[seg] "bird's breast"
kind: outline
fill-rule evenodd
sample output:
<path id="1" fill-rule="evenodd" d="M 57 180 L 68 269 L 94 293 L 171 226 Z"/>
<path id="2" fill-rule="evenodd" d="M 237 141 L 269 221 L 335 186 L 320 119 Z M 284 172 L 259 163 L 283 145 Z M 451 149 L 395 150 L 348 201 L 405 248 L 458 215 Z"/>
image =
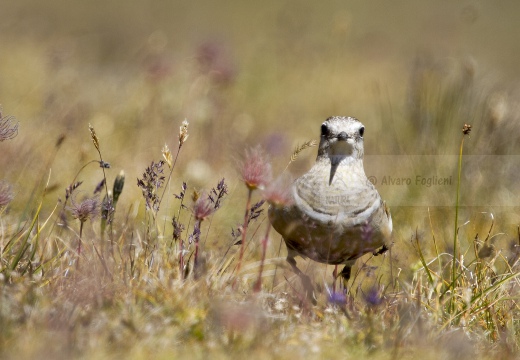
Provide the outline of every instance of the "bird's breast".
<path id="1" fill-rule="evenodd" d="M 309 216 L 323 221 L 343 219 L 356 219 L 360 222 L 366 220 L 364 214 L 368 212 L 367 217 L 371 214 L 370 210 L 380 198 L 374 187 L 368 181 L 363 171 L 355 171 L 358 169 L 339 168 L 333 180 L 330 184 L 326 167 L 316 167 L 301 177 L 295 182 L 292 190 L 295 204 Z"/>

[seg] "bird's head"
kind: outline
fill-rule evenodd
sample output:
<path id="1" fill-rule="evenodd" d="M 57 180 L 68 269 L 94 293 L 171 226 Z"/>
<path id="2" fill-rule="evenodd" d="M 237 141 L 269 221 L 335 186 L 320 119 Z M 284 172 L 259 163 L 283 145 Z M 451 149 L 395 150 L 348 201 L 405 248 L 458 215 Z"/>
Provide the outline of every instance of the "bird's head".
<path id="1" fill-rule="evenodd" d="M 326 157 L 330 158 L 332 163 L 338 163 L 345 158 L 350 157 L 354 159 L 362 159 L 364 154 L 363 137 L 365 128 L 363 124 L 353 117 L 334 116 L 327 119 L 321 126 L 321 130 L 320 143 L 318 153 L 318 158 L 322 157 Z"/>

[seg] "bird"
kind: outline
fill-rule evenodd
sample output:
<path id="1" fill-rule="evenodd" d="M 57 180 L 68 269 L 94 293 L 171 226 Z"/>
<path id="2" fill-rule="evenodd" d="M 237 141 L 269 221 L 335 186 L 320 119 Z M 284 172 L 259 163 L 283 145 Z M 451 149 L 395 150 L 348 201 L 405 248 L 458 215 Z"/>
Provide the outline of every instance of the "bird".
<path id="1" fill-rule="evenodd" d="M 289 189 L 288 202 L 280 206 L 269 206 L 268 217 L 273 227 L 284 239 L 288 251 L 287 260 L 295 273 L 300 277 L 308 295 L 314 291 L 309 277 L 298 268 L 295 258 L 297 255 L 325 264 L 336 265 L 333 275 L 335 280 L 341 275 L 345 288 L 351 275 L 351 269 L 357 259 L 367 253 L 381 254 L 390 248 L 393 225 L 390 210 L 366 175 L 363 164 L 365 126 L 355 117 L 333 116 L 328 118 L 321 124 L 320 139 L 316 161 L 309 171 L 294 181 Z M 344 265 L 341 274 L 337 275 L 337 265 Z"/>

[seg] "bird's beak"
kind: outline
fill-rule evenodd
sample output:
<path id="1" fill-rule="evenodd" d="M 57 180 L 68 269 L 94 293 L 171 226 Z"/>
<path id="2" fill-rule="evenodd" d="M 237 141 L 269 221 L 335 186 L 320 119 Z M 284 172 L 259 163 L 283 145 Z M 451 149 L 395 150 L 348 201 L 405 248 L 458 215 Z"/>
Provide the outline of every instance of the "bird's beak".
<path id="1" fill-rule="evenodd" d="M 346 141 L 349 137 L 347 133 L 345 132 L 340 132 L 337 136 L 338 140 L 342 141 Z"/>

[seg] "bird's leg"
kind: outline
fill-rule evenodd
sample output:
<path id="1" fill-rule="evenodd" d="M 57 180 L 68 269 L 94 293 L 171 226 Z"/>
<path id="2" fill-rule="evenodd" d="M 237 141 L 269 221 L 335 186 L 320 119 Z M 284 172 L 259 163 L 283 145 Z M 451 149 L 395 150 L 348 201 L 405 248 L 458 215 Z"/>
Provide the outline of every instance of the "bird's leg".
<path id="1" fill-rule="evenodd" d="M 302 272 L 297 266 L 296 262 L 293 256 L 289 253 L 287 257 L 287 261 L 291 266 L 293 270 L 300 278 L 305 291 L 306 291 L 307 297 L 311 300 L 313 304 L 316 304 L 316 301 L 313 296 L 314 290 L 314 288 L 309 277 Z"/>
<path id="2" fill-rule="evenodd" d="M 332 290 L 334 294 L 336 291 L 336 282 L 338 275 L 338 265 L 335 265 L 333 272 L 333 283 Z"/>
<path id="3" fill-rule="evenodd" d="M 340 275 L 343 279 L 343 283 L 346 290 L 347 287 L 347 284 L 350 278 L 351 274 L 351 270 L 353 263 L 354 262 L 348 262 L 344 267 L 341 272 Z"/>

